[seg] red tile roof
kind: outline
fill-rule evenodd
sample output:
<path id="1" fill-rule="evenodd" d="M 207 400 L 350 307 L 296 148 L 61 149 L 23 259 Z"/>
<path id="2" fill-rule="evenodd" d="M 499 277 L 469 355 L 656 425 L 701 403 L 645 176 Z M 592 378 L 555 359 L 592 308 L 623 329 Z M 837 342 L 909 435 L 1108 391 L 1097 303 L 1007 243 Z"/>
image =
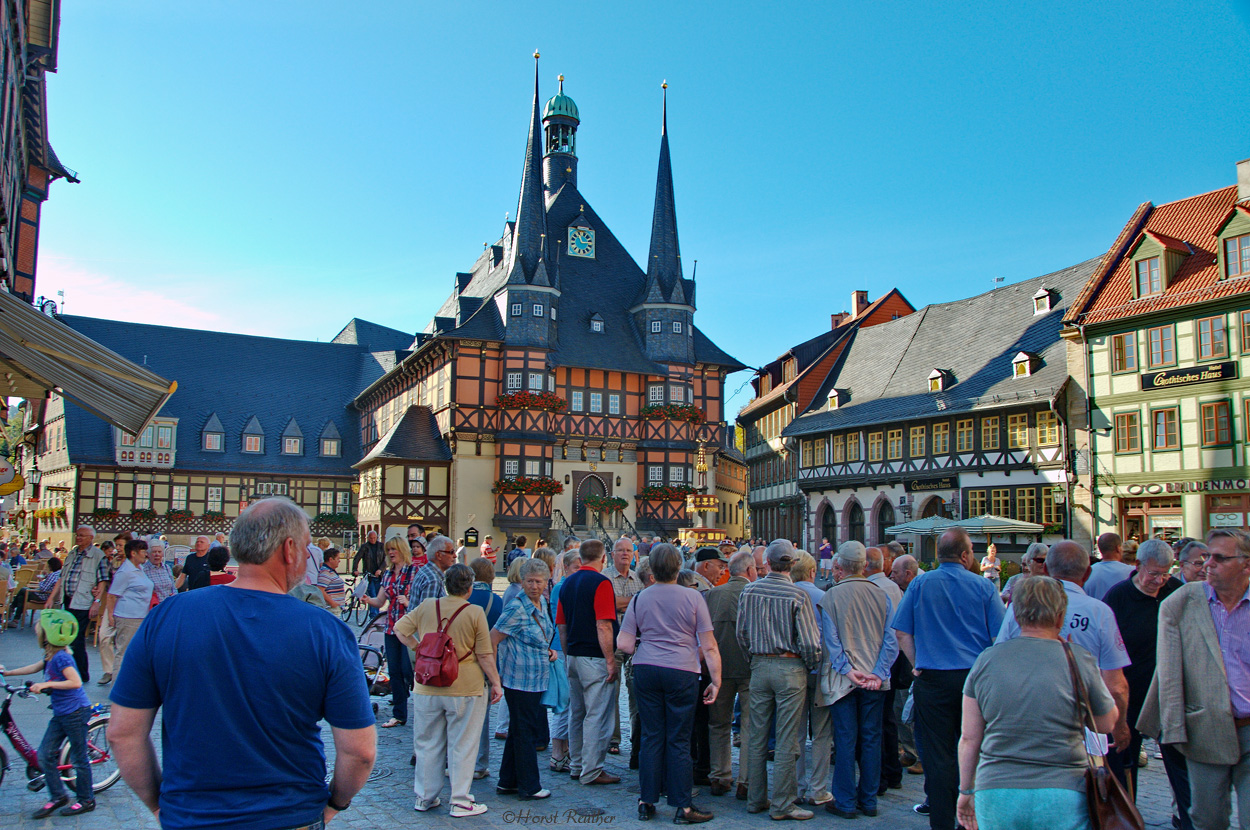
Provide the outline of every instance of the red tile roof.
<path id="1" fill-rule="evenodd" d="M 1158 206 L 1144 205 L 1139 207 L 1064 321 L 1088 324 L 1122 319 L 1209 301 L 1250 292 L 1250 278 L 1221 279 L 1217 265 L 1218 231 L 1233 210 L 1245 209 L 1236 203 L 1238 187 L 1233 186 Z M 1172 250 L 1192 251 L 1181 263 L 1163 294 L 1134 299 L 1132 263 L 1127 254 L 1144 234 Z"/>

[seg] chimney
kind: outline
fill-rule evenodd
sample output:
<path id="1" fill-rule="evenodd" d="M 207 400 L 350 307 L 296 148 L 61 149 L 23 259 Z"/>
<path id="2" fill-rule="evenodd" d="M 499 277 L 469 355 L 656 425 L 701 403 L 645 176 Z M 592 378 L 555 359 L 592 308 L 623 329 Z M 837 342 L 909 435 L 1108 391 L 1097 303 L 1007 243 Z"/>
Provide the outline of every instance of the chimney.
<path id="1" fill-rule="evenodd" d="M 837 313 L 831 314 L 831 330 L 837 328 L 845 322 L 850 315 L 844 311 Z"/>
<path id="2" fill-rule="evenodd" d="M 1236 163 L 1237 175 L 1238 193 L 1237 197 L 1238 201 L 1245 201 L 1250 200 L 1250 158 Z"/>
<path id="3" fill-rule="evenodd" d="M 851 315 L 852 319 L 856 319 L 860 317 L 869 306 L 868 293 L 866 290 L 857 290 L 852 293 L 851 306 Z"/>

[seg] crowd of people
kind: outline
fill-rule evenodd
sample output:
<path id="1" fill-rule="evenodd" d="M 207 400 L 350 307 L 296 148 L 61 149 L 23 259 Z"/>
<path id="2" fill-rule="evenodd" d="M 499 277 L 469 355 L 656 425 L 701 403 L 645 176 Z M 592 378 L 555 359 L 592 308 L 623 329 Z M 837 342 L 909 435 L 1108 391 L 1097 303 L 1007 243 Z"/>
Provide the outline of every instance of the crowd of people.
<path id="1" fill-rule="evenodd" d="M 926 571 L 899 545 L 822 544 L 815 557 L 783 539 L 760 546 L 729 541 L 692 549 L 654 538 L 566 540 L 561 551 L 522 539 L 469 560 L 464 545 L 416 526 L 383 544 L 371 533 L 350 562 L 363 578 L 361 597 L 382 620 L 392 705 L 377 722 L 351 631 L 330 613 L 346 596 L 337 549 L 312 542 L 304 513 L 285 499 L 266 499 L 244 510 L 227 541 L 201 537 L 180 570 L 166 564 L 162 540 L 121 536 L 96 546 L 92 527 L 80 527 L 56 579 L 30 587 L 75 622 L 71 665 L 47 652 L 61 679 L 90 679 L 83 636 L 91 620 L 99 624 L 105 684 L 116 674 L 110 737 L 125 779 L 167 827 L 315 828 L 349 807 L 376 757 L 376 729 L 412 725 L 415 811 L 446 807 L 453 818 L 484 814 L 473 783 L 496 775 L 495 793 L 527 801 L 551 798 L 543 776 L 564 773 L 585 787 L 622 783 L 608 759 L 629 745 L 628 768 L 638 772 L 637 819 L 650 821 L 663 797 L 679 825 L 710 821 L 714 810 L 695 795 L 733 796 L 775 820 L 810 820 L 817 806 L 839 819 L 877 816 L 878 798 L 911 774 L 923 775 L 926 800 L 914 806 L 935 830 L 1090 828 L 1084 774 L 1093 756 L 1135 799 L 1145 736 L 1154 738 L 1173 793 L 1177 828 L 1227 828 L 1234 791 L 1243 828 L 1250 814 L 1250 534 L 1216 528 L 1205 541 L 1148 539 L 1131 550 L 1111 532 L 1096 539 L 1097 558 L 1074 540 L 1028 546 L 1015 577 L 994 546 L 977 555 L 966 532 L 950 529 L 936 543 L 936 562 Z M 328 785 L 318 723 L 331 725 L 338 759 Z M 158 709 L 164 710 L 163 771 L 148 736 Z M 497 770 L 489 766 L 491 737 L 505 741 Z M 502 596 L 492 586 L 501 565 L 508 581 Z M 246 813 L 231 793 L 250 791 Z M 282 729 L 261 727 L 281 710 Z M 225 574 L 232 550 L 238 573 Z"/>

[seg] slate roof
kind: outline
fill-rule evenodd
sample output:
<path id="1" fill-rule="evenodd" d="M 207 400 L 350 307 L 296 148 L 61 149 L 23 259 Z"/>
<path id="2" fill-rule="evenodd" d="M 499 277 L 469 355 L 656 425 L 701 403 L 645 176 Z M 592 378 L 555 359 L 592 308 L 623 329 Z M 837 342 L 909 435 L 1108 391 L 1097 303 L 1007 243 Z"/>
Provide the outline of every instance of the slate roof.
<path id="1" fill-rule="evenodd" d="M 1230 187 L 1157 206 L 1148 202 L 1139 207 L 1104 258 L 1102 268 L 1093 276 L 1066 318 L 1066 322 L 1090 324 L 1124 319 L 1242 294 L 1250 292 L 1250 278 L 1221 279 L 1216 257 L 1219 243 L 1218 232 L 1234 210 L 1250 211 L 1246 203 L 1237 204 L 1238 187 Z M 1132 258 L 1128 255 L 1144 236 L 1151 237 L 1160 244 L 1175 250 L 1191 250 L 1180 265 L 1162 294 L 1133 299 L 1134 279 Z"/>
<path id="2" fill-rule="evenodd" d="M 353 466 L 359 469 L 381 459 L 396 459 L 430 461 L 452 461 L 452 452 L 440 433 L 434 416 L 430 407 L 412 405 L 379 441 L 367 455 Z"/>
<path id="3" fill-rule="evenodd" d="M 1066 344 L 1058 337 L 1064 311 L 1101 262 L 1097 258 L 1057 272 L 999 288 L 971 298 L 929 306 L 898 319 L 857 330 L 816 399 L 822 406 L 831 387 L 848 390 L 850 400 L 835 410 L 811 411 L 799 417 L 782 432 L 784 436 L 806 435 L 825 431 L 935 417 L 940 411 L 949 414 L 1006 406 L 1016 402 L 1049 401 L 1067 381 Z M 1021 350 L 1039 355 L 1042 363 L 1028 378 L 1012 378 L 1012 360 Z M 928 393 L 928 376 L 935 368 L 952 373 L 954 383 L 941 393 Z M 1043 285 L 1053 291 L 1051 312 L 1034 316 L 1032 297 Z"/>
<path id="4" fill-rule="evenodd" d="M 357 318 L 352 318 L 344 328 L 333 338 L 331 342 L 365 346 L 373 350 L 380 351 L 390 350 L 401 351 L 410 349 L 415 335 Z"/>
<path id="5" fill-rule="evenodd" d="M 178 381 L 178 389 L 165 405 L 159 416 L 178 418 L 175 469 L 229 472 L 281 472 L 296 475 L 354 476 L 349 460 L 360 457 L 358 415 L 347 407 L 360 388 L 362 360 L 376 361 L 363 345 L 292 340 L 116 321 L 70 315 L 59 318 L 67 325 L 135 362 Z M 71 464 L 115 464 L 113 429 L 106 422 L 65 401 L 67 443 Z M 282 455 L 280 437 L 293 419 L 306 440 L 302 456 Z M 253 419 L 267 437 L 262 455 L 241 453 L 242 434 Z M 200 433 L 214 415 L 224 435 L 224 452 L 203 452 Z M 324 458 L 319 455 L 319 438 L 340 437 L 340 457 Z"/>

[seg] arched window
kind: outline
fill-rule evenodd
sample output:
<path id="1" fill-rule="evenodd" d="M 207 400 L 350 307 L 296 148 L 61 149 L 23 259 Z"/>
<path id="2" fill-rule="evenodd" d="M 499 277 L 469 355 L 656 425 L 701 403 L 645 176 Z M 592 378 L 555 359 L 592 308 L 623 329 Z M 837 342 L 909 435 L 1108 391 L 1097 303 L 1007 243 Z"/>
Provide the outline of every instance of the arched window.
<path id="1" fill-rule="evenodd" d="M 821 521 L 821 534 L 822 538 L 827 539 L 832 546 L 836 548 L 838 544 L 836 516 L 836 512 L 832 505 L 826 503 L 824 509 Z"/>
<path id="2" fill-rule="evenodd" d="M 862 542 L 865 542 L 865 527 L 864 514 L 861 506 L 856 502 L 850 506 L 848 522 L 849 528 L 849 538 Z"/>
<path id="3" fill-rule="evenodd" d="M 876 543 L 883 544 L 888 541 L 886 529 L 896 524 L 895 513 L 892 505 L 887 501 L 883 501 L 879 507 L 877 512 Z"/>

